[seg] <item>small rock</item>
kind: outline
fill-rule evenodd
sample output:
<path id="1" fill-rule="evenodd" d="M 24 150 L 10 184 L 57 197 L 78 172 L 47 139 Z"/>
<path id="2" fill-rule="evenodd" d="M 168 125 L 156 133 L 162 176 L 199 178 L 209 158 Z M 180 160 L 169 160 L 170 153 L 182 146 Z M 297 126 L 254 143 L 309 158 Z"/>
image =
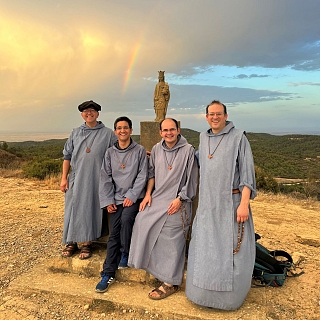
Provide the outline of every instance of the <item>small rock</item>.
<path id="1" fill-rule="evenodd" d="M 83 308 L 84 310 L 88 310 L 90 306 L 88 305 L 90 304 L 86 304 Z"/>
<path id="2" fill-rule="evenodd" d="M 294 252 L 292 255 L 293 262 L 296 266 L 300 264 L 300 262 L 304 261 L 305 260 L 305 256 L 302 253 L 298 252 Z"/>

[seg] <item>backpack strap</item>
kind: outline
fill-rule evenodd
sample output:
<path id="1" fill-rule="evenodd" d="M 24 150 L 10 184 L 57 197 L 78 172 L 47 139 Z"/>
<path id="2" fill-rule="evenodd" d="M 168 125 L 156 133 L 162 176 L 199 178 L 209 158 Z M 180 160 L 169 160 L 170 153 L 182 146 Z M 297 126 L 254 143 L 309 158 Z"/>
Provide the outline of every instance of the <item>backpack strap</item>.
<path id="1" fill-rule="evenodd" d="M 295 273 L 291 270 L 295 270 L 295 266 L 294 265 L 293 260 L 290 254 L 285 251 L 281 250 L 273 250 L 275 251 L 270 251 L 270 255 L 274 256 L 275 257 L 285 257 L 287 260 L 287 262 L 283 261 L 285 262 L 278 261 L 280 262 L 280 264 L 288 265 L 285 267 L 289 270 L 287 270 L 290 274 L 290 276 L 295 277 L 297 277 L 305 273 L 306 272 L 302 271 L 299 273 Z M 292 266 L 292 269 L 291 268 Z M 289 277 L 289 274 L 288 275 Z"/>
<path id="2" fill-rule="evenodd" d="M 277 261 L 274 257 L 267 253 L 262 249 L 258 243 L 256 243 L 256 262 L 266 267 L 272 271 L 273 273 L 280 274 L 284 271 L 282 269 L 279 265 L 279 261 Z"/>
<path id="3" fill-rule="evenodd" d="M 293 262 L 293 260 L 290 254 L 285 251 L 281 250 L 273 250 L 275 251 L 270 251 L 270 255 L 274 257 L 285 257 L 291 265 Z"/>

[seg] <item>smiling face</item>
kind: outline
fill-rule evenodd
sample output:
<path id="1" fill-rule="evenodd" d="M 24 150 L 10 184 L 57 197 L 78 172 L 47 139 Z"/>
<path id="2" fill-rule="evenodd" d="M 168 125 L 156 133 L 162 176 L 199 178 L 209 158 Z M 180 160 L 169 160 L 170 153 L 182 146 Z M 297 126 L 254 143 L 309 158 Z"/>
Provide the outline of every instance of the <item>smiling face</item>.
<path id="1" fill-rule="evenodd" d="M 92 108 L 90 108 L 83 110 L 81 113 L 82 118 L 83 118 L 86 123 L 87 126 L 91 127 L 95 127 L 97 123 L 97 119 L 99 116 L 99 112 Z"/>
<path id="2" fill-rule="evenodd" d="M 180 130 L 181 129 L 177 128 L 176 124 L 173 120 L 169 119 L 166 119 L 162 122 L 161 127 L 160 134 L 163 139 L 168 147 L 171 148 L 176 144 L 178 139 L 178 135 L 180 134 Z"/>
<path id="3" fill-rule="evenodd" d="M 118 121 L 116 124 L 116 128 L 114 131 L 114 132 L 118 139 L 120 145 L 121 144 L 126 144 L 129 142 L 130 144 L 130 136 L 132 133 L 132 128 L 130 128 L 129 123 L 126 121 Z"/>
<path id="4" fill-rule="evenodd" d="M 207 121 L 211 128 L 213 133 L 219 133 L 226 125 L 226 121 L 228 117 L 228 114 L 225 114 L 223 105 L 216 103 L 214 103 L 208 107 L 208 112 L 206 116 Z"/>

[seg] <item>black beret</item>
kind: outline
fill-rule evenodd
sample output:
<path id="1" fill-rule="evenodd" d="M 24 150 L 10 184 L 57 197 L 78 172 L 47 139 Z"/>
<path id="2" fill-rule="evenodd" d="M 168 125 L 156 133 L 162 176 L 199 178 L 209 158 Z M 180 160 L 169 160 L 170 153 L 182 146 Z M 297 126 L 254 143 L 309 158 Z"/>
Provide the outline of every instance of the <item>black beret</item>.
<path id="1" fill-rule="evenodd" d="M 97 111 L 101 111 L 101 106 L 93 101 L 91 99 L 90 101 L 86 101 L 81 104 L 78 106 L 78 110 L 81 112 L 86 109 L 91 108 L 95 109 Z"/>

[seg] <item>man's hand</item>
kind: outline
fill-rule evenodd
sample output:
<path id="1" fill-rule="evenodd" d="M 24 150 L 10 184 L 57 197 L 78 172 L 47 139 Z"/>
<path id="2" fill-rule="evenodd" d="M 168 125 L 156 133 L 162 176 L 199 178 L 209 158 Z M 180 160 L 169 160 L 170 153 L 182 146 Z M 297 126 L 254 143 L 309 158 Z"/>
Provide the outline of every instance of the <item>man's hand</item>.
<path id="1" fill-rule="evenodd" d="M 177 198 L 173 200 L 169 205 L 168 210 L 168 214 L 171 215 L 177 212 L 180 208 L 182 204 L 182 200 L 181 202 L 180 198 Z"/>
<path id="2" fill-rule="evenodd" d="M 151 206 L 152 200 L 152 199 L 151 195 L 147 195 L 147 193 L 144 198 L 140 204 L 139 209 L 139 211 L 143 211 L 145 209 L 146 205 Z"/>
<path id="3" fill-rule="evenodd" d="M 125 198 L 125 200 L 123 202 L 123 207 L 128 207 L 132 206 L 134 202 L 129 199 L 130 198 Z"/>
<path id="4" fill-rule="evenodd" d="M 237 222 L 239 223 L 247 221 L 249 217 L 249 203 L 251 191 L 247 186 L 244 186 L 241 193 L 241 200 L 239 205 L 237 209 Z"/>
<path id="5" fill-rule="evenodd" d="M 61 181 L 60 186 L 60 190 L 65 193 L 68 189 L 68 180 L 66 178 L 62 178 Z"/>
<path id="6" fill-rule="evenodd" d="M 117 206 L 115 204 L 111 204 L 107 206 L 107 209 L 108 213 L 115 213 L 117 209 Z"/>
<path id="7" fill-rule="evenodd" d="M 249 209 L 248 205 L 244 204 L 243 206 L 240 202 L 240 204 L 237 209 L 237 222 L 239 223 L 247 221 L 249 216 Z"/>

